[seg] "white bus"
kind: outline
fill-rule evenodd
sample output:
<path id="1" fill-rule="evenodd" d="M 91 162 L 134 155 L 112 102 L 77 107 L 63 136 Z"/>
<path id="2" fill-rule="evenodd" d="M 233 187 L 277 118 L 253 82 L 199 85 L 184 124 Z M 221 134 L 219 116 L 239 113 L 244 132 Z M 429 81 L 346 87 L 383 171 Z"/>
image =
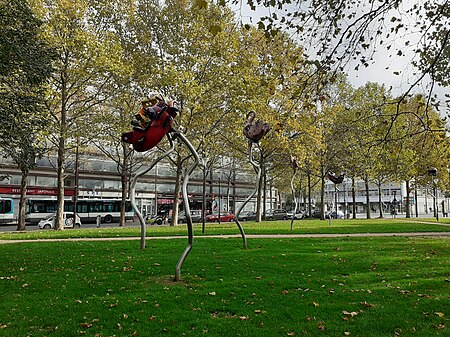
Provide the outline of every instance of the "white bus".
<path id="1" fill-rule="evenodd" d="M 0 224 L 5 224 L 13 221 L 14 217 L 14 203 L 12 198 L 0 198 Z"/>
<path id="2" fill-rule="evenodd" d="M 79 199 L 77 202 L 77 214 L 83 223 L 95 223 L 98 215 L 100 215 L 102 223 L 107 223 L 118 222 L 120 218 L 120 212 L 121 200 L 117 199 Z M 41 220 L 56 212 L 57 208 L 57 199 L 28 199 L 28 204 L 26 218 L 26 222 L 32 224 L 36 224 Z M 125 221 L 132 221 L 134 217 L 134 213 L 130 201 L 126 201 L 125 210 Z M 72 200 L 64 200 L 64 211 L 69 212 L 74 212 L 74 204 Z"/>

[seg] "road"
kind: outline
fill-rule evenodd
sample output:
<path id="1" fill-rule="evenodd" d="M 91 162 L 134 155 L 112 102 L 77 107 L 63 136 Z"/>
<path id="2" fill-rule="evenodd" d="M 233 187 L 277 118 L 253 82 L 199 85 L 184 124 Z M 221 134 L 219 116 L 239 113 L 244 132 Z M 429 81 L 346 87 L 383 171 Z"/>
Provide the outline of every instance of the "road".
<path id="1" fill-rule="evenodd" d="M 17 229 L 17 224 L 8 224 L 6 225 L 0 225 L 0 232 L 5 232 L 16 231 Z M 120 225 L 117 223 L 113 223 L 105 224 L 107 223 L 102 223 L 99 228 L 104 228 L 117 227 Z M 83 223 L 81 228 L 95 228 L 97 227 L 95 223 Z M 35 225 L 30 225 L 26 226 L 26 231 L 30 231 L 39 230 L 39 228 Z M 125 227 L 139 227 L 139 223 L 137 222 L 127 222 Z"/>

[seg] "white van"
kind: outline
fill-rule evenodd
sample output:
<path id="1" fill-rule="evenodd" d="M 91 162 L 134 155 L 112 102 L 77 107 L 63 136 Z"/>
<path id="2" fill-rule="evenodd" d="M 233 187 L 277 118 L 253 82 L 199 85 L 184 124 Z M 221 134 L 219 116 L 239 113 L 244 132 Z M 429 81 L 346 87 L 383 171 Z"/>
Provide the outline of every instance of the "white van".
<path id="1" fill-rule="evenodd" d="M 72 212 L 63 212 L 64 229 L 65 228 L 78 228 L 81 226 L 81 222 L 80 218 L 77 213 L 76 220 L 75 222 L 74 219 L 74 213 Z M 55 226 L 55 220 L 56 214 L 51 215 L 45 219 L 39 221 L 38 225 L 39 229 L 53 229 Z"/>

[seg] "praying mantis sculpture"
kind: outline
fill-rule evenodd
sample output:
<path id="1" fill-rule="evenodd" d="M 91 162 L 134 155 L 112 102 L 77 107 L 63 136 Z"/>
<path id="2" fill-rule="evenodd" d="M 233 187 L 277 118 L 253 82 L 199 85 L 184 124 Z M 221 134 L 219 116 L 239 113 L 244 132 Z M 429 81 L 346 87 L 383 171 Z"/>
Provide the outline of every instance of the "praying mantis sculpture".
<path id="1" fill-rule="evenodd" d="M 146 227 L 145 220 L 136 204 L 135 195 L 135 189 L 138 179 L 148 172 L 159 162 L 171 154 L 174 149 L 174 140 L 177 139 L 187 146 L 193 156 L 194 160 L 186 172 L 183 181 L 182 190 L 186 216 L 186 220 L 188 231 L 188 245 L 183 252 L 176 266 L 175 277 L 175 281 L 180 281 L 181 268 L 193 245 L 193 227 L 188 198 L 187 187 L 190 177 L 200 161 L 198 153 L 193 146 L 180 130 L 175 129 L 172 124 L 178 110 L 174 108 L 172 103 L 166 103 L 161 97 L 154 97 L 143 102 L 143 107 L 135 117 L 132 123 L 134 126 L 133 131 L 122 134 L 122 141 L 131 144 L 136 151 L 141 152 L 149 150 L 157 145 L 166 135 L 169 141 L 170 148 L 154 160 L 149 167 L 135 175 L 131 184 L 131 204 L 139 220 L 141 228 L 141 248 L 145 248 Z"/>
<path id="2" fill-rule="evenodd" d="M 248 140 L 248 158 L 251 164 L 255 170 L 257 174 L 256 184 L 255 188 L 251 194 L 247 198 L 244 202 L 238 209 L 235 215 L 234 221 L 235 221 L 241 233 L 243 239 L 244 245 L 244 249 L 248 248 L 245 234 L 242 226 L 239 220 L 239 216 L 242 211 L 247 203 L 253 198 L 257 191 L 259 187 L 259 182 L 261 175 L 261 168 L 259 164 L 253 159 L 253 144 L 258 143 L 270 130 L 269 124 L 260 120 L 255 121 L 256 114 L 254 111 L 250 111 L 247 115 L 247 121 L 244 127 L 243 132 Z"/>
<path id="3" fill-rule="evenodd" d="M 147 173 L 159 162 L 171 154 L 174 150 L 174 140 L 177 139 L 187 146 L 193 156 L 194 160 L 186 172 L 183 180 L 182 191 L 188 231 L 188 244 L 180 257 L 176 267 L 174 281 L 180 281 L 181 268 L 193 245 L 193 227 L 188 198 L 187 186 L 191 175 L 200 162 L 199 155 L 193 146 L 180 130 L 175 129 L 172 125 L 173 121 L 177 114 L 178 110 L 174 108 L 172 103 L 166 103 L 161 97 L 154 97 L 143 102 L 143 107 L 135 117 L 132 123 L 133 127 L 133 131 L 122 134 L 122 141 L 131 144 L 136 151 L 141 152 L 147 151 L 159 144 L 159 143 L 166 135 L 170 145 L 169 149 L 155 159 L 148 168 L 136 174 L 133 178 L 131 184 L 131 204 L 139 220 L 141 228 L 141 249 L 145 248 L 146 227 L 145 220 L 142 214 L 136 204 L 136 186 L 138 179 Z M 267 123 L 253 121 L 256 115 L 253 111 L 248 114 L 249 120 L 244 129 L 244 133 L 249 139 L 249 159 L 258 174 L 257 185 L 261 173 L 261 169 L 257 163 L 253 160 L 252 149 L 253 143 L 257 142 L 268 132 L 270 128 Z M 244 250 L 247 246 L 245 234 L 243 229 L 238 219 L 240 213 L 245 205 L 254 195 L 259 185 L 241 206 L 236 214 L 235 219 L 242 236 L 244 243 Z"/>

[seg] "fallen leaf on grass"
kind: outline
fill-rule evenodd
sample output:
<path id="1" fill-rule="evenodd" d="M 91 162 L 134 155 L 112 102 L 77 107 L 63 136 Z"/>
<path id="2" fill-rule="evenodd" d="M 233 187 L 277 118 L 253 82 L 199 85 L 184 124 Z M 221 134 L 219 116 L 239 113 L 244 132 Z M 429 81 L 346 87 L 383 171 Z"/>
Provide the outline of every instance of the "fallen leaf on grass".
<path id="1" fill-rule="evenodd" d="M 289 293 L 289 291 L 288 290 L 284 290 L 283 289 L 282 294 L 286 294 L 285 295 Z"/>
<path id="2" fill-rule="evenodd" d="M 79 325 L 85 328 L 91 328 L 93 325 L 94 324 L 88 323 L 82 323 Z"/>
<path id="3" fill-rule="evenodd" d="M 352 334 L 349 332 L 344 332 L 344 336 L 349 336 Z"/>
<path id="4" fill-rule="evenodd" d="M 326 330 L 326 327 L 324 322 L 320 322 L 318 326 L 318 329 L 322 331 Z"/>
<path id="5" fill-rule="evenodd" d="M 438 330 L 442 330 L 446 328 L 445 324 L 440 324 L 435 326 Z"/>
<path id="6" fill-rule="evenodd" d="M 441 318 L 442 318 L 446 315 L 444 313 L 440 312 L 435 312 L 435 314 Z"/>
<path id="7" fill-rule="evenodd" d="M 0 324 L 0 329 L 6 329 L 7 327 L 8 326 L 4 324 Z"/>
<path id="8" fill-rule="evenodd" d="M 139 332 L 135 331 L 130 335 L 132 336 L 136 336 L 139 334 L 137 333 Z"/>
<path id="9" fill-rule="evenodd" d="M 313 302 L 314 307 L 318 307 L 319 305 L 319 303 L 315 302 Z"/>
<path id="10" fill-rule="evenodd" d="M 343 314 L 346 316 L 342 319 L 347 320 L 355 316 L 359 314 L 358 313 L 354 311 L 350 312 L 344 310 L 343 312 L 342 310 L 342 314 Z"/>
<path id="11" fill-rule="evenodd" d="M 248 316 L 239 316 L 239 319 L 243 321 L 248 320 Z"/>
<path id="12" fill-rule="evenodd" d="M 208 294 L 212 296 L 215 296 L 216 294 L 216 292 L 209 292 Z"/>
<path id="13" fill-rule="evenodd" d="M 295 332 L 290 332 L 286 334 L 289 336 L 295 336 Z"/>
<path id="14" fill-rule="evenodd" d="M 149 317 L 149 320 L 152 321 L 156 319 L 156 316 L 152 315 L 153 316 Z"/>
<path id="15" fill-rule="evenodd" d="M 375 307 L 375 305 L 373 304 L 369 304 L 368 302 L 364 301 L 365 302 L 361 302 L 359 303 L 365 307 Z"/>

